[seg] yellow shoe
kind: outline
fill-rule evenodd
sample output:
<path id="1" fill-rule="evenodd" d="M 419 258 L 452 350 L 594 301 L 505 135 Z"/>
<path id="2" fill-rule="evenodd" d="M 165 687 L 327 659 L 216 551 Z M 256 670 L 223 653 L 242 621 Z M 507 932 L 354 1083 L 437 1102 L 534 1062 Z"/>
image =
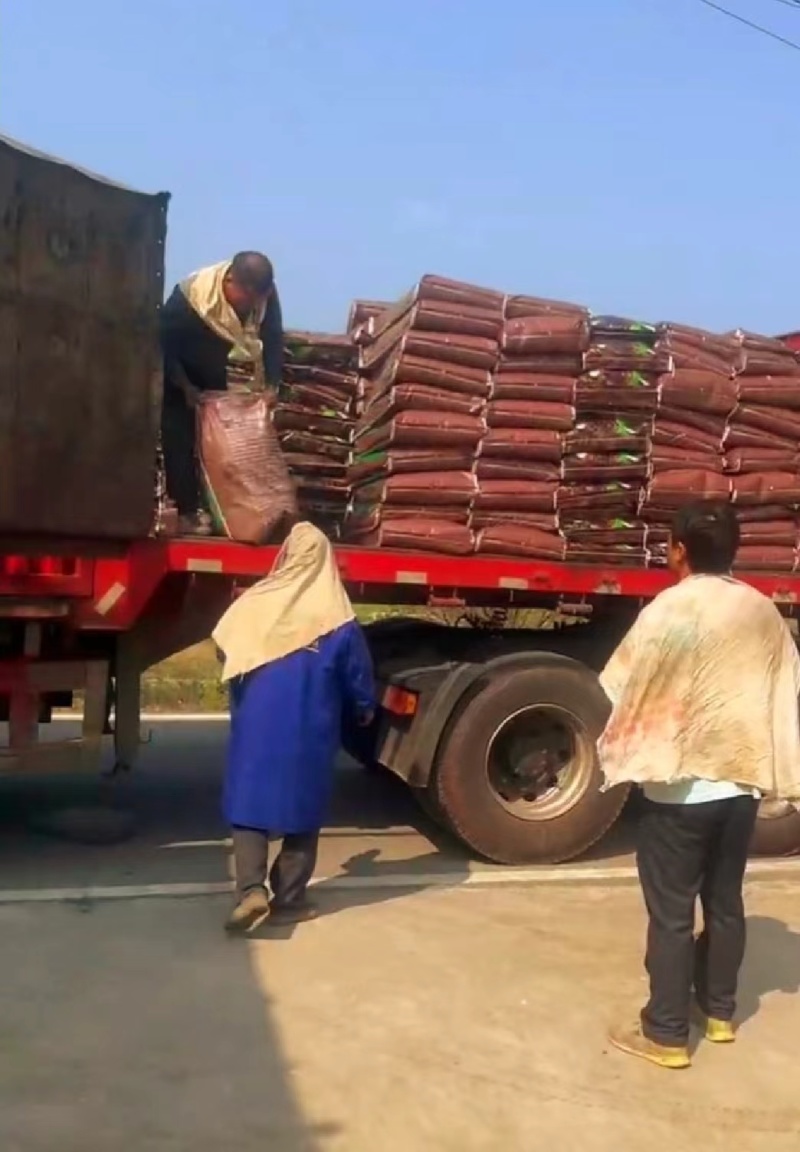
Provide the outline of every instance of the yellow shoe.
<path id="1" fill-rule="evenodd" d="M 715 1044 L 729 1044 L 735 1042 L 736 1038 L 736 1032 L 734 1024 L 729 1021 L 719 1020 L 708 1016 L 704 1021 L 705 1028 L 704 1033 L 706 1039 Z"/>
<path id="2" fill-rule="evenodd" d="M 675 1070 L 689 1068 L 692 1063 L 687 1046 L 666 1046 L 655 1043 L 643 1035 L 640 1024 L 637 1023 L 631 1027 L 617 1027 L 610 1030 L 609 1039 L 613 1046 L 624 1053 L 636 1056 L 662 1068 Z"/>
<path id="3" fill-rule="evenodd" d="M 695 1001 L 693 1007 L 693 1015 L 697 1023 L 702 1030 L 704 1036 L 709 1042 L 717 1044 L 729 1044 L 736 1041 L 736 1031 L 735 1026 L 732 1022 L 717 1019 L 706 1015 Z"/>
<path id="4" fill-rule="evenodd" d="M 233 910 L 224 927 L 228 933 L 248 933 L 261 925 L 270 916 L 270 906 L 266 890 L 247 892 Z"/>

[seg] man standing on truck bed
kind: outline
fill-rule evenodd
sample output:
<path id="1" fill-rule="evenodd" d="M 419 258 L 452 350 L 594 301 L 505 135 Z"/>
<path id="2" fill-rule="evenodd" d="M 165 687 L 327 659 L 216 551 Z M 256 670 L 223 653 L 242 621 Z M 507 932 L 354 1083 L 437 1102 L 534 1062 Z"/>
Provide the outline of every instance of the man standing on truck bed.
<path id="1" fill-rule="evenodd" d="M 195 453 L 196 426 L 195 409 L 202 392 L 223 391 L 240 383 L 256 389 L 279 387 L 283 364 L 283 329 L 281 308 L 270 260 L 259 252 L 244 251 L 229 260 L 194 273 L 176 287 L 161 311 L 161 338 L 164 361 L 164 384 L 162 418 L 162 440 L 168 493 L 177 506 L 181 533 L 204 532 L 201 495 Z"/>
<path id="2" fill-rule="evenodd" d="M 695 503 L 678 512 L 672 527 L 669 562 L 680 582 L 660 594 L 641 614 L 601 675 L 601 683 L 614 708 L 598 748 L 607 783 L 636 782 L 644 787 L 644 808 L 638 828 L 637 863 L 649 919 L 646 958 L 651 994 L 635 1026 L 611 1030 L 613 1046 L 665 1068 L 685 1068 L 691 1064 L 688 1047 L 692 1001 L 706 1038 L 713 1043 L 733 1042 L 738 974 L 744 956 L 746 930 L 742 891 L 749 846 L 760 798 L 800 799 L 800 732 L 799 728 L 800 658 L 787 625 L 770 599 L 730 575 L 739 543 L 739 526 L 730 503 Z M 704 929 L 695 941 L 695 908 L 699 896 Z"/>

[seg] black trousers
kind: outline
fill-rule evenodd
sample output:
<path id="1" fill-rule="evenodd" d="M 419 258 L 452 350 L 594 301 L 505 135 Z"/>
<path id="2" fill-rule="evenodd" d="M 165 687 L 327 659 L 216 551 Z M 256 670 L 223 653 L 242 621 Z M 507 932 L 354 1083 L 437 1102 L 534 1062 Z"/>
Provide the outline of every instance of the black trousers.
<path id="1" fill-rule="evenodd" d="M 180 394 L 175 394 L 174 389 L 164 396 L 162 412 L 161 437 L 167 492 L 176 505 L 179 515 L 192 516 L 201 508 L 201 497 L 196 455 L 196 415 Z"/>
<path id="2" fill-rule="evenodd" d="M 650 980 L 650 998 L 641 1016 L 643 1034 L 656 1043 L 680 1047 L 688 1042 L 692 989 L 701 1010 L 708 1016 L 729 1022 L 735 1014 L 738 977 L 745 951 L 746 929 L 743 900 L 743 882 L 749 847 L 759 803 L 746 795 L 707 803 L 680 805 L 645 802 L 638 829 L 637 866 L 649 918 L 647 938 L 646 967 Z M 698 896 L 702 906 L 704 925 L 703 933 L 695 941 L 695 913 Z"/>
<path id="3" fill-rule="evenodd" d="M 319 831 L 309 833 L 291 834 L 284 836 L 282 845 L 269 873 L 270 888 L 276 905 L 289 905 L 302 902 L 316 865 L 319 839 Z M 232 834 L 237 890 L 241 898 L 250 891 L 263 888 L 267 878 L 269 859 L 269 835 L 261 831 L 234 826 Z"/>

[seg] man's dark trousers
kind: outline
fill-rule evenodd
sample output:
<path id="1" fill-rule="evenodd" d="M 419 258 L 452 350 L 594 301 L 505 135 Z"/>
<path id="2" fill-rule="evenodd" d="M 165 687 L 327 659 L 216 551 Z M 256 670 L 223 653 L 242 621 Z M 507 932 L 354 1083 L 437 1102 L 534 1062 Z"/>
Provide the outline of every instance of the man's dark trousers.
<path id="1" fill-rule="evenodd" d="M 683 1046 L 688 1042 L 692 989 L 703 1014 L 727 1022 L 734 1018 L 738 977 L 745 951 L 746 933 L 742 888 L 749 847 L 757 814 L 758 801 L 746 795 L 737 797 L 696 804 L 661 804 L 645 800 L 638 828 L 637 865 L 649 919 L 645 965 L 650 978 L 650 998 L 641 1016 L 643 1034 L 652 1041 L 667 1046 Z M 704 931 L 695 942 L 695 911 L 698 896 L 702 904 Z"/>

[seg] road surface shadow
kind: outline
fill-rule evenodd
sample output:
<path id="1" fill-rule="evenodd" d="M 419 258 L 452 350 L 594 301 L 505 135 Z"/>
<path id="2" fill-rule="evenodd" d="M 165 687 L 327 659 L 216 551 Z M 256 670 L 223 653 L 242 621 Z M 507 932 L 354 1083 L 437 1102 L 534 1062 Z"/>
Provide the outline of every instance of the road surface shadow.
<path id="1" fill-rule="evenodd" d="M 776 992 L 792 995 L 800 994 L 800 933 L 792 931 L 785 922 L 771 917 L 759 916 L 749 916 L 747 922 L 748 933 L 747 948 L 739 988 L 737 1017 L 742 1025 L 758 1013 L 763 997 Z"/>
<path id="2" fill-rule="evenodd" d="M 273 1020 L 269 997 L 255 976 L 248 947 L 232 947 L 215 925 L 219 901 L 138 901 L 110 905 L 0 909 L 4 965 L 0 1004 L 4 1040 L 0 1048 L 0 1126 L 3 1149 L 23 1152 L 80 1149 L 84 1152 L 184 1152 L 221 1152 L 325 1152 L 338 1127 L 308 1121 L 291 1085 L 292 1071 Z"/>
<path id="3" fill-rule="evenodd" d="M 220 810 L 220 791 L 224 758 L 225 726 L 216 724 L 164 724 L 157 726 L 153 742 L 143 747 L 140 763 L 133 773 L 109 780 L 85 776 L 0 779 L 0 865 L 5 889 L 155 883 L 215 883 L 229 879 L 225 841 L 228 835 Z M 382 863 L 395 857 L 408 858 L 407 871 L 458 872 L 472 857 L 465 847 L 426 816 L 407 787 L 388 772 L 366 773 L 343 759 L 338 771 L 332 813 L 323 834 L 320 871 L 328 875 L 338 871 L 354 845 L 382 846 Z M 125 843 L 95 847 L 45 834 L 46 811 L 96 805 L 119 809 L 132 815 L 135 832 Z M 630 821 L 623 820 L 581 861 L 622 861 L 630 852 Z"/>

